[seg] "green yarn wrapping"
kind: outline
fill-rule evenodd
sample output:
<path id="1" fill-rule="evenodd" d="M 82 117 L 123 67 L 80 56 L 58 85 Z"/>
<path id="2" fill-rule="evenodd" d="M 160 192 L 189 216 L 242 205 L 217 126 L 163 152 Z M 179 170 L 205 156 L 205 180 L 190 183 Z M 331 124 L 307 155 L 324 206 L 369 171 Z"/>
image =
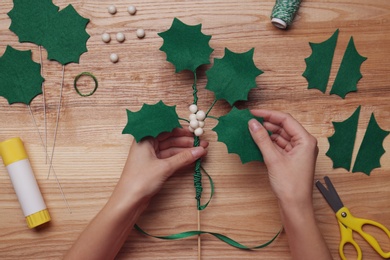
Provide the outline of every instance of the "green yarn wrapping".
<path id="1" fill-rule="evenodd" d="M 272 10 L 271 19 L 276 18 L 281 20 L 286 23 L 284 24 L 286 25 L 273 21 L 274 25 L 279 28 L 284 29 L 288 26 L 291 25 L 294 18 L 299 8 L 301 1 L 302 0 L 276 0 L 276 3 Z"/>

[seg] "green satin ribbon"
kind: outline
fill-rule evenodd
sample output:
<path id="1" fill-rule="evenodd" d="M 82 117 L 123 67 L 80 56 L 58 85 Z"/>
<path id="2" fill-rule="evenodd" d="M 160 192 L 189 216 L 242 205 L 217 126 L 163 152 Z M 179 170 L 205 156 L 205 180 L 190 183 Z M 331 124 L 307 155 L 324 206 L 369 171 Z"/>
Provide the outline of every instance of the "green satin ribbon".
<path id="1" fill-rule="evenodd" d="M 135 223 L 134 228 L 143 234 L 152 237 L 165 240 L 175 240 L 187 238 L 193 236 L 197 236 L 203 234 L 209 234 L 217 238 L 227 244 L 236 248 L 245 250 L 249 250 L 260 249 L 265 247 L 271 244 L 279 235 L 282 232 L 283 228 L 281 228 L 278 232 L 273 238 L 266 242 L 260 245 L 252 247 L 248 247 L 224 235 L 218 233 L 205 231 L 188 231 L 180 233 L 170 235 L 166 236 L 155 236 L 148 233 L 143 230 L 137 225 Z"/>
<path id="2" fill-rule="evenodd" d="M 218 233 L 206 231 L 188 231 L 170 235 L 166 236 L 155 236 L 148 233 L 141 228 L 136 224 L 134 226 L 135 229 L 145 235 L 156 238 L 166 240 L 175 240 L 182 239 L 194 236 L 198 236 L 202 234 L 208 234 L 213 236 L 217 238 L 225 243 L 238 249 L 251 250 L 263 248 L 267 246 L 273 242 L 279 235 L 283 231 L 283 226 L 274 237 L 268 241 L 260 245 L 253 247 L 248 247 L 224 235 Z M 209 204 L 213 196 L 214 192 L 214 183 L 211 176 L 207 172 L 203 167 L 200 167 L 202 171 L 206 174 L 210 182 L 210 187 L 211 191 L 209 200 L 205 204 L 198 207 L 198 210 L 204 210 Z"/>

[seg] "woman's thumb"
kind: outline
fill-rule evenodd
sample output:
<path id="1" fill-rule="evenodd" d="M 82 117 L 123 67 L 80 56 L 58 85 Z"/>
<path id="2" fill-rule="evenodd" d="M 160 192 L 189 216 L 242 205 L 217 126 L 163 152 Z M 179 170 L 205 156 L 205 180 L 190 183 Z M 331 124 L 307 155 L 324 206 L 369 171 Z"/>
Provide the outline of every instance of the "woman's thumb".
<path id="1" fill-rule="evenodd" d="M 268 132 L 260 123 L 260 122 L 255 119 L 251 119 L 248 123 L 249 129 L 252 137 L 255 142 L 261 151 L 262 151 L 264 158 L 272 156 L 275 152 L 275 148 L 273 143 L 270 137 L 269 136 Z"/>
<path id="2" fill-rule="evenodd" d="M 190 149 L 183 150 L 183 151 L 167 159 L 169 161 L 170 165 L 174 171 L 191 164 L 204 155 L 205 155 L 206 151 L 203 147 L 199 146 L 200 147 L 194 147 Z"/>

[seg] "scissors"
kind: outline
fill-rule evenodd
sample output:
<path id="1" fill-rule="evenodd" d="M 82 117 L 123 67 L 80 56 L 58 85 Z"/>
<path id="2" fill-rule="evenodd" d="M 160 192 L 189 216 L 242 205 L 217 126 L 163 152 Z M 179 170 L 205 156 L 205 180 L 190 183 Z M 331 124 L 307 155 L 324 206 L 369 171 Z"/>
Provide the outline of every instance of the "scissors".
<path id="1" fill-rule="evenodd" d="M 354 217 L 350 212 L 343 204 L 329 177 L 325 176 L 324 178 L 327 189 L 318 179 L 315 184 L 326 200 L 335 213 L 339 223 L 341 238 L 339 249 L 339 253 L 342 259 L 342 260 L 346 260 L 344 253 L 344 247 L 348 242 L 356 249 L 357 253 L 357 259 L 360 260 L 362 259 L 362 252 L 360 247 L 353 238 L 353 231 L 357 232 L 361 236 L 373 247 L 376 252 L 384 258 L 390 258 L 390 252 L 384 252 L 379 243 L 373 236 L 363 231 L 362 228 L 365 225 L 371 225 L 376 227 L 384 231 L 390 239 L 390 231 L 386 227 L 379 223 L 372 220 L 365 219 L 359 218 Z"/>

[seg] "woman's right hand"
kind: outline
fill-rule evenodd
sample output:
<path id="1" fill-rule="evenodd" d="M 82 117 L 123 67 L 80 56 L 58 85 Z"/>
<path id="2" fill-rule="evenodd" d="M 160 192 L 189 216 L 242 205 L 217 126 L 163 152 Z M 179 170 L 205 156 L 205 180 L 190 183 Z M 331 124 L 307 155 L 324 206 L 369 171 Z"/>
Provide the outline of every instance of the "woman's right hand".
<path id="1" fill-rule="evenodd" d="M 264 160 L 267 167 L 270 181 L 273 190 L 278 199 L 280 204 L 287 203 L 290 205 L 296 203 L 308 203 L 312 204 L 312 195 L 316 160 L 318 153 L 317 140 L 305 130 L 301 124 L 288 114 L 276 111 L 262 110 L 251 110 L 253 116 L 265 118 L 262 126 L 257 120 L 253 119 L 248 122 L 251 135 L 263 154 Z M 272 133 L 270 136 L 268 130 Z"/>

